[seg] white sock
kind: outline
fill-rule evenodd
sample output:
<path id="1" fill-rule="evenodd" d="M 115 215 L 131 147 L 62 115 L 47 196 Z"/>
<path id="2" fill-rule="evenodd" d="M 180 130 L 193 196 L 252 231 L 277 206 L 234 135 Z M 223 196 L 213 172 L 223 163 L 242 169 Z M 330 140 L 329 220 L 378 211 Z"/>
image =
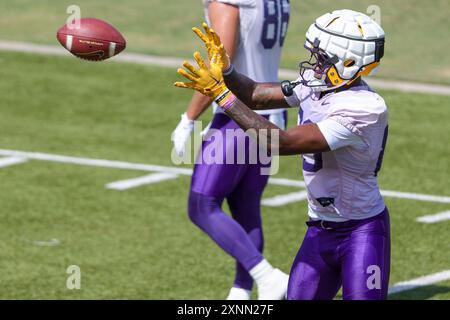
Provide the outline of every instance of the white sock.
<path id="1" fill-rule="evenodd" d="M 266 283 L 271 274 L 274 269 L 270 263 L 265 259 L 262 260 L 262 261 L 252 268 L 249 272 L 249 273 L 252 277 L 258 286 L 260 286 L 265 283 Z"/>
<path id="2" fill-rule="evenodd" d="M 232 287 L 228 295 L 227 300 L 250 300 L 251 298 L 251 291 L 242 288 Z"/>

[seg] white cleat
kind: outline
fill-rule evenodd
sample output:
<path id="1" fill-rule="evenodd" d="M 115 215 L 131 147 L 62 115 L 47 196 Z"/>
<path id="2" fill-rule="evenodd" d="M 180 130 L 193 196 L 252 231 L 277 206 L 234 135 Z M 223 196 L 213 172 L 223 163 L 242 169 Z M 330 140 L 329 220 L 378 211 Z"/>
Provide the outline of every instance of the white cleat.
<path id="1" fill-rule="evenodd" d="M 289 275 L 285 273 L 278 269 L 274 269 L 270 275 L 264 283 L 258 286 L 258 300 L 282 300 L 286 298 L 287 289 L 288 287 Z"/>
<path id="2" fill-rule="evenodd" d="M 247 290 L 242 288 L 232 287 L 226 299 L 227 300 L 250 300 L 251 298 L 251 291 Z"/>

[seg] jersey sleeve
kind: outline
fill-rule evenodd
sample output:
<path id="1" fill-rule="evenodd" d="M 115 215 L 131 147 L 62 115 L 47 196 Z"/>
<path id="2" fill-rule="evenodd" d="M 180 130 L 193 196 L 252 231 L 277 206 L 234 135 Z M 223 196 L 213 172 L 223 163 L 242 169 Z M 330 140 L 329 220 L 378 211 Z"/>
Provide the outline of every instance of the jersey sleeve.
<path id="1" fill-rule="evenodd" d="M 327 142 L 331 150 L 333 151 L 343 147 L 352 146 L 359 149 L 364 149 L 367 147 L 362 138 L 354 133 L 338 122 L 337 122 L 331 118 L 322 121 L 317 124 L 320 130 Z"/>
<path id="2" fill-rule="evenodd" d="M 355 134 L 360 136 L 363 135 L 365 129 L 373 125 L 377 124 L 379 118 L 384 114 L 383 110 L 376 111 L 376 110 L 370 111 L 372 110 L 363 109 L 364 107 L 360 109 L 352 109 L 354 110 L 344 108 L 340 110 L 337 110 L 330 115 L 329 118 L 339 123 L 346 128 Z"/>
<path id="3" fill-rule="evenodd" d="M 285 98 L 286 102 L 292 107 L 300 107 L 301 101 L 302 101 L 302 97 L 306 97 L 310 94 L 312 90 L 308 87 L 302 84 L 298 84 L 294 89 L 294 91 L 292 95 L 288 97 L 286 95 Z M 304 79 L 302 77 L 297 78 L 296 81 L 302 83 L 305 78 L 305 80 L 309 80 L 313 78 L 315 73 L 311 70 L 307 70 L 304 75 Z"/>
<path id="4" fill-rule="evenodd" d="M 256 0 L 204 0 L 204 3 L 207 4 L 215 1 L 227 4 L 233 5 L 239 7 L 255 7 L 256 5 Z"/>
<path id="5" fill-rule="evenodd" d="M 344 99 L 339 99 L 330 105 L 330 109 L 327 112 L 326 120 L 332 120 L 348 130 L 354 135 L 360 137 L 368 146 L 370 143 L 370 136 L 374 133 L 384 129 L 387 123 L 388 112 L 387 111 L 387 107 L 383 99 L 375 93 L 362 93 L 352 96 L 348 96 Z"/>

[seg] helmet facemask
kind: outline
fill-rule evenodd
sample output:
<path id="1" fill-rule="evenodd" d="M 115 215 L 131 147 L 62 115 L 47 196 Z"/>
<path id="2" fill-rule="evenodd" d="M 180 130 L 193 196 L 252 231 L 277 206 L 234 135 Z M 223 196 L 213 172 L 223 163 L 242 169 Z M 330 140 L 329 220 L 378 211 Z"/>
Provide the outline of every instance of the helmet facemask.
<path id="1" fill-rule="evenodd" d="M 330 80 L 328 76 L 328 72 L 339 60 L 337 56 L 330 57 L 325 51 L 319 48 L 320 42 L 318 39 L 315 39 L 314 43 L 310 43 L 311 47 L 310 47 L 305 44 L 304 47 L 310 52 L 310 56 L 309 60 L 302 61 L 299 65 L 300 71 L 299 71 L 301 79 L 302 84 L 311 88 L 315 91 L 324 91 L 331 90 L 335 88 Z M 305 78 L 305 73 L 310 70 L 314 73 L 314 78 L 309 80 Z"/>

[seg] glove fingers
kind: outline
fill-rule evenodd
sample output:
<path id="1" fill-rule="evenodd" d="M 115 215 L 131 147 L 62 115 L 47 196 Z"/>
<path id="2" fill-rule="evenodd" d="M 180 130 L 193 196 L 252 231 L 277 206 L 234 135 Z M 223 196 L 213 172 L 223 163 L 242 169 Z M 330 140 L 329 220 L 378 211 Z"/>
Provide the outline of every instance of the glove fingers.
<path id="1" fill-rule="evenodd" d="M 226 55 L 226 51 L 223 44 L 220 44 L 219 47 L 219 51 L 221 55 Z"/>
<path id="2" fill-rule="evenodd" d="M 193 29 L 192 27 L 193 32 L 206 44 L 208 44 L 209 41 L 207 36 L 201 32 L 198 28 L 194 27 Z"/>
<path id="3" fill-rule="evenodd" d="M 213 42 L 216 46 L 220 46 L 221 45 L 221 41 L 220 38 L 215 31 L 211 29 L 212 40 Z"/>
<path id="4" fill-rule="evenodd" d="M 180 67 L 177 71 L 179 74 L 183 76 L 189 80 L 193 81 L 193 82 L 197 81 L 197 78 L 193 75 L 189 73 L 185 70 L 181 68 Z"/>
<path id="5" fill-rule="evenodd" d="M 223 63 L 223 67 L 228 67 L 230 63 L 230 59 L 225 49 L 223 44 L 222 43 L 219 47 L 219 49 L 220 61 Z"/>
<path id="6" fill-rule="evenodd" d="M 200 53 L 199 52 L 195 52 L 194 55 L 194 57 L 197 63 L 201 69 L 208 69 Z"/>
<path id="7" fill-rule="evenodd" d="M 175 81 L 174 86 L 182 88 L 185 88 L 194 89 L 195 85 L 194 83 L 190 82 L 176 82 Z"/>
<path id="8" fill-rule="evenodd" d="M 199 86 L 194 82 L 176 82 L 175 81 L 174 86 L 181 88 L 185 88 L 192 89 L 198 91 L 203 94 L 205 94 L 205 90 L 201 87 Z"/>
<path id="9" fill-rule="evenodd" d="M 187 69 L 194 75 L 198 77 L 199 77 L 199 75 L 197 71 L 194 66 L 192 66 L 189 62 L 185 61 L 184 63 L 183 61 L 183 66 Z"/>
<path id="10" fill-rule="evenodd" d="M 211 28 L 204 22 L 202 25 L 206 33 L 206 35 L 209 41 L 213 40 L 213 37 L 211 33 Z"/>
<path id="11" fill-rule="evenodd" d="M 218 61 L 220 57 L 218 53 L 216 51 L 216 54 L 215 52 L 211 58 L 211 63 L 218 63 Z"/>

